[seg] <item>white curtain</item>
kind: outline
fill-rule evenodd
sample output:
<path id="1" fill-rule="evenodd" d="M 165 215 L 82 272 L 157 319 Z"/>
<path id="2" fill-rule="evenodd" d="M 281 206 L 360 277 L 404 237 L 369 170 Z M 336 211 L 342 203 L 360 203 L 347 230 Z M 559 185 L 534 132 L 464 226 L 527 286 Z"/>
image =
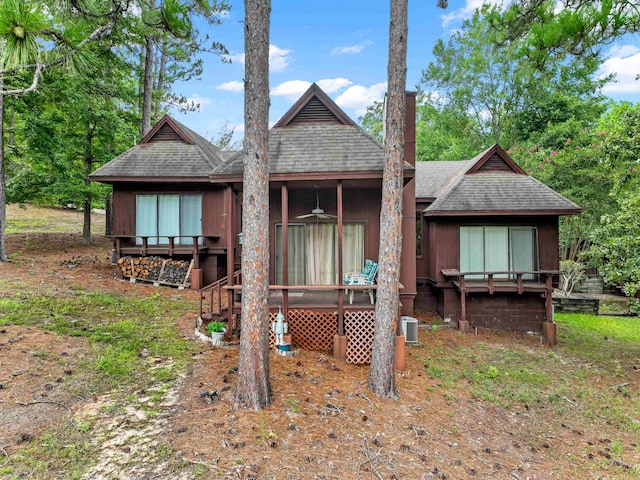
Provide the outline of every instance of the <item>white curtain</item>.
<path id="1" fill-rule="evenodd" d="M 484 271 L 484 230 L 482 226 L 460 226 L 460 272 L 479 272 Z M 464 277 L 468 279 L 481 279 L 484 275 L 472 275 Z"/>
<path id="2" fill-rule="evenodd" d="M 305 276 L 306 242 L 305 237 L 305 226 L 302 224 L 288 224 L 288 285 L 303 285 L 306 283 Z M 282 235 L 282 224 L 277 224 L 276 229 L 275 247 L 276 255 L 276 283 L 283 284 L 283 267 L 282 256 L 283 252 Z"/>
<path id="3" fill-rule="evenodd" d="M 316 224 L 288 224 L 288 285 L 324 285 L 335 284 L 339 283 L 337 264 L 338 241 L 336 224 L 320 223 Z M 360 271 L 364 264 L 364 224 L 344 224 L 343 229 L 343 272 L 349 272 Z M 276 282 L 281 284 L 283 280 L 283 264 L 282 225 L 278 224 L 275 231 L 276 273 Z"/>
<path id="4" fill-rule="evenodd" d="M 202 235 L 202 195 L 182 195 L 180 199 L 180 235 L 186 236 L 193 235 Z M 193 245 L 193 238 L 181 238 L 179 243 L 186 245 Z"/>
<path id="5" fill-rule="evenodd" d="M 484 252 L 485 260 L 484 264 L 486 272 L 509 271 L 509 254 L 508 227 L 498 226 L 486 226 L 484 229 Z M 508 278 L 508 275 L 504 274 L 502 275 L 495 275 L 494 278 Z"/>
<path id="6" fill-rule="evenodd" d="M 356 223 L 352 224 L 343 224 L 343 273 L 360 272 L 364 265 L 364 224 L 360 223 Z"/>
<path id="7" fill-rule="evenodd" d="M 157 195 L 136 195 L 136 235 L 141 236 L 157 236 Z M 148 240 L 149 244 L 157 244 L 157 238 L 149 238 Z M 142 239 L 138 237 L 136 240 L 136 244 L 142 244 Z"/>
<path id="8" fill-rule="evenodd" d="M 510 227 L 510 240 L 511 260 L 512 270 L 517 271 L 531 271 L 535 270 L 535 260 L 536 256 L 534 251 L 535 241 L 535 229 L 532 227 Z M 523 279 L 530 280 L 535 279 L 533 274 L 523 275 Z"/>
<path id="9" fill-rule="evenodd" d="M 307 261 L 306 276 L 307 284 L 312 285 L 326 285 L 335 284 L 337 280 L 336 257 L 337 257 L 336 240 L 336 224 L 306 224 L 306 243 L 308 255 Z"/>

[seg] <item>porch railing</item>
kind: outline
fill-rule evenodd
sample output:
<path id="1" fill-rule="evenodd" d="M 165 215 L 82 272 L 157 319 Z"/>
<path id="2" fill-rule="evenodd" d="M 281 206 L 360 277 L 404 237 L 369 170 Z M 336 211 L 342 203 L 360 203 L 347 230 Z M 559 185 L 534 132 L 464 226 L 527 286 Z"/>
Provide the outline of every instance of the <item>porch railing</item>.
<path id="1" fill-rule="evenodd" d="M 200 295 L 200 304 L 199 308 L 200 312 L 200 318 L 206 318 L 211 319 L 213 315 L 222 315 L 224 309 L 222 303 L 223 297 L 223 290 L 227 287 L 228 281 L 228 276 L 226 276 L 202 288 L 198 291 Z M 241 283 L 241 270 L 237 270 L 233 275 L 233 284 Z M 227 305 L 227 312 L 229 313 L 233 305 Z M 207 305 L 205 309 L 205 300 L 207 300 Z"/>
<path id="2" fill-rule="evenodd" d="M 442 269 L 441 272 L 444 277 L 452 281 L 455 287 L 459 289 L 461 298 L 461 320 L 466 322 L 466 297 L 469 292 L 487 292 L 491 295 L 497 292 L 514 291 L 522 295 L 525 291 L 534 292 L 541 292 L 545 299 L 547 322 L 553 322 L 552 296 L 553 290 L 553 277 L 561 274 L 559 270 L 508 271 L 461 272 L 456 269 Z M 523 277 L 530 275 L 542 277 L 543 282 L 526 281 Z M 495 276 L 506 276 L 506 278 L 500 278 L 496 281 Z M 465 277 L 483 277 L 481 278 L 467 279 Z M 513 280 L 515 275 L 515 287 Z"/>

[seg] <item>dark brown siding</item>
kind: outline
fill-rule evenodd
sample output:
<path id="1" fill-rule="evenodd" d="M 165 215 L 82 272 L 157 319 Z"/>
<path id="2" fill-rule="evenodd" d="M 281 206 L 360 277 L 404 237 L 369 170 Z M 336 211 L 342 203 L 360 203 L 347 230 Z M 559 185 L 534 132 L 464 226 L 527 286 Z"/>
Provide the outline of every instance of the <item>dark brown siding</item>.
<path id="1" fill-rule="evenodd" d="M 431 280 L 423 285 L 416 301 L 422 307 L 430 307 L 444 318 L 450 318 L 454 323 L 460 320 L 460 294 L 440 273 L 444 268 L 459 269 L 459 226 L 464 225 L 485 225 L 532 226 L 537 228 L 539 269 L 544 270 L 557 270 L 559 265 L 558 217 L 481 217 L 451 218 L 428 222 L 425 234 L 428 242 L 424 251 L 428 258 L 423 259 L 422 263 L 425 268 L 425 277 Z M 467 317 L 471 326 L 523 332 L 529 331 L 540 332 L 545 316 L 544 300 L 540 295 L 528 294 L 521 295 L 513 294 L 487 295 L 474 293 L 467 296 Z"/>
<path id="2" fill-rule="evenodd" d="M 529 294 L 519 295 L 514 293 L 498 295 L 469 294 L 466 301 L 467 315 L 471 327 L 479 327 L 505 331 L 526 332 L 532 331 L 538 333 L 542 332 L 542 326 L 546 314 L 544 301 L 536 294 Z"/>
<path id="3" fill-rule="evenodd" d="M 136 230 L 136 194 L 202 194 L 203 198 L 202 215 L 202 227 L 206 246 L 219 252 L 226 247 L 225 242 L 225 216 L 224 191 L 221 187 L 183 184 L 166 185 L 162 184 L 136 184 L 132 185 L 114 185 L 113 198 L 113 216 L 114 222 L 113 231 L 114 235 L 135 235 Z M 219 278 L 220 258 L 210 258 L 206 255 L 201 255 L 201 266 L 203 270 L 203 281 L 205 285 L 214 281 Z M 134 244 L 131 240 L 128 244 Z"/>
<path id="4" fill-rule="evenodd" d="M 113 235 L 131 235 L 135 234 L 135 195 L 133 192 L 124 190 L 114 187 L 113 194 Z"/>

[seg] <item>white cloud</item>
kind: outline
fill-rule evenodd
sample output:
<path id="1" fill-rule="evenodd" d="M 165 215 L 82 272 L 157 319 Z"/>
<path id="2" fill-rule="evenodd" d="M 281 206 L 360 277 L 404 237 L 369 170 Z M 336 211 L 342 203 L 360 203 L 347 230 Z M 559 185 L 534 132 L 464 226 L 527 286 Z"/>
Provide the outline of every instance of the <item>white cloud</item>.
<path id="1" fill-rule="evenodd" d="M 270 44 L 269 49 L 269 68 L 271 72 L 279 72 L 285 69 L 289 64 L 291 60 L 289 55 L 294 51 L 289 49 L 282 49 L 276 46 L 277 45 Z"/>
<path id="2" fill-rule="evenodd" d="M 283 49 L 276 46 L 277 45 L 270 44 L 269 49 L 269 68 L 270 72 L 279 72 L 285 70 L 291 61 L 290 55 L 294 51 L 290 49 Z M 229 55 L 228 57 L 232 62 L 244 65 L 245 61 L 245 53 L 238 53 L 240 54 Z"/>
<path id="3" fill-rule="evenodd" d="M 330 51 L 331 55 L 352 54 L 356 54 L 361 52 L 365 48 L 373 43 L 370 41 L 366 41 L 353 45 L 334 48 L 331 52 Z"/>
<path id="4" fill-rule="evenodd" d="M 474 12 L 484 4 L 490 4 L 497 5 L 502 7 L 509 3 L 510 0 L 466 0 L 464 6 L 456 10 L 453 10 L 449 13 L 441 15 L 442 24 L 443 28 L 447 28 L 452 23 L 457 23 L 469 18 L 472 16 Z"/>
<path id="5" fill-rule="evenodd" d="M 352 85 L 354 83 L 349 80 L 344 78 L 338 77 L 339 78 L 327 79 L 323 79 L 316 82 L 321 89 L 327 93 L 333 93 L 337 91 Z"/>
<path id="6" fill-rule="evenodd" d="M 295 101 L 311 86 L 311 82 L 304 80 L 290 80 L 282 83 L 271 89 L 270 94 L 274 96 L 281 96 L 291 101 Z M 350 80 L 339 77 L 338 78 L 328 79 L 321 79 L 316 82 L 322 90 L 329 94 L 334 93 L 347 87 L 353 84 Z"/>
<path id="7" fill-rule="evenodd" d="M 311 86 L 311 82 L 306 81 L 302 80 L 290 80 L 282 83 L 271 89 L 270 94 L 274 96 L 280 96 L 284 97 L 288 100 L 295 101 Z"/>
<path id="8" fill-rule="evenodd" d="M 387 89 L 387 82 L 381 82 L 368 87 L 356 85 L 351 86 L 336 99 L 336 103 L 341 107 L 354 109 L 357 115 L 365 115 L 367 107 L 377 101 L 382 100 Z"/>
<path id="9" fill-rule="evenodd" d="M 233 63 L 238 63 L 244 65 L 245 61 L 245 55 L 244 53 L 240 53 L 238 54 L 228 55 L 227 58 Z"/>
<path id="10" fill-rule="evenodd" d="M 223 90 L 233 92 L 239 92 L 243 91 L 244 87 L 244 83 L 241 81 L 230 81 L 216 86 L 215 88 L 219 90 Z"/>
<path id="11" fill-rule="evenodd" d="M 198 94 L 193 94 L 185 99 L 191 104 L 198 105 L 197 111 L 202 112 L 210 105 L 212 104 L 212 99 L 207 97 L 203 97 Z"/>
<path id="12" fill-rule="evenodd" d="M 624 93 L 636 93 L 640 92 L 640 81 L 635 79 L 640 72 L 640 50 L 637 46 L 628 44 L 628 45 L 614 47 L 610 50 L 608 59 L 601 65 L 597 75 L 599 79 L 611 74 L 616 74 L 615 82 L 610 83 L 603 88 L 603 92 L 607 94 Z"/>

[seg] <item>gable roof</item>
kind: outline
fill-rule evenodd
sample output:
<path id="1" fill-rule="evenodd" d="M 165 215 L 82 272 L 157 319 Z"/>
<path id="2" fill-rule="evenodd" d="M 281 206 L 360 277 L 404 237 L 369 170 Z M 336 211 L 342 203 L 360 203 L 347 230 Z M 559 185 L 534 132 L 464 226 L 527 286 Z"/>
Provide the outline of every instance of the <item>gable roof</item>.
<path id="1" fill-rule="evenodd" d="M 270 175 L 309 174 L 323 174 L 337 176 L 346 173 L 369 172 L 373 175 L 381 177 L 384 166 L 384 146 L 351 120 L 317 85 L 313 84 L 305 93 L 276 124 L 269 132 L 268 166 Z M 211 174 L 212 180 L 224 180 L 229 176 L 238 176 L 243 174 L 243 157 L 241 152 L 217 168 Z M 405 161 L 405 171 L 412 173 L 414 168 Z"/>
<path id="2" fill-rule="evenodd" d="M 469 161 L 439 162 L 418 162 L 416 166 L 416 198 L 435 199 L 431 205 L 424 210 L 424 216 L 481 215 L 567 215 L 581 213 L 580 207 L 529 175 L 516 164 L 500 146 L 494 145 Z"/>
<path id="3" fill-rule="evenodd" d="M 284 115 L 275 125 L 275 127 L 284 127 L 300 123 L 315 122 L 334 123 L 346 125 L 353 125 L 355 124 L 341 108 L 314 82 L 308 89 Z"/>
<path id="4" fill-rule="evenodd" d="M 217 148 L 204 138 L 168 115 L 164 115 L 152 129 L 138 144 L 98 169 L 90 175 L 90 179 L 104 182 L 127 181 L 139 181 L 143 179 L 153 179 L 157 181 L 169 181 L 173 179 L 191 179 L 195 181 L 208 179 L 209 172 L 223 163 L 223 158 L 221 153 Z"/>

